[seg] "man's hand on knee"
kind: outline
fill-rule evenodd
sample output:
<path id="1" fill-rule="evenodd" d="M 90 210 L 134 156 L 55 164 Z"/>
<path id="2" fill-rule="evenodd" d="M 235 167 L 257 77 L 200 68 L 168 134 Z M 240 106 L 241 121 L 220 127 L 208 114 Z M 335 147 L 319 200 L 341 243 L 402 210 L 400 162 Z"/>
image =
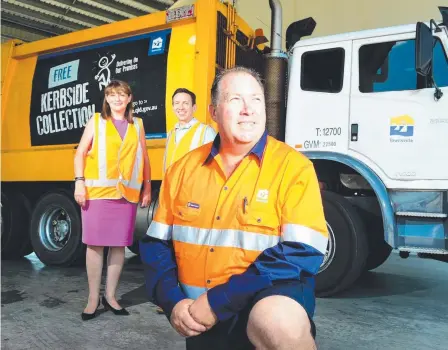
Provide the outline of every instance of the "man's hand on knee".
<path id="1" fill-rule="evenodd" d="M 177 303 L 173 309 L 171 314 L 170 321 L 172 325 L 179 334 L 186 337 L 198 335 L 207 330 L 205 326 L 195 321 L 192 317 L 189 312 L 189 308 L 195 301 L 191 299 L 184 299 Z"/>
<path id="2" fill-rule="evenodd" d="M 209 329 L 214 326 L 217 322 L 217 318 L 210 306 L 208 300 L 207 293 L 203 293 L 189 308 L 190 315 L 195 321 L 203 325 Z"/>

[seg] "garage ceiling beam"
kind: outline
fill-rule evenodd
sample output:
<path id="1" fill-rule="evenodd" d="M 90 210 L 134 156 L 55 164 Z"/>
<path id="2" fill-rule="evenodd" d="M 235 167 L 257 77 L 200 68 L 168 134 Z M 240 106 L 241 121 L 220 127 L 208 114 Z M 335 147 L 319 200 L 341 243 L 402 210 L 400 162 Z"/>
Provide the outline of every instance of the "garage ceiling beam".
<path id="1" fill-rule="evenodd" d="M 25 19 L 12 16 L 8 14 L 2 13 L 2 25 L 6 25 L 10 27 L 19 29 L 23 28 L 28 31 L 48 37 L 69 33 L 70 32 L 56 27 L 39 23 Z"/>
<path id="2" fill-rule="evenodd" d="M 91 6 L 97 8 L 117 14 L 118 14 L 124 17 L 131 18 L 144 15 L 148 13 L 138 9 L 123 5 L 118 2 L 114 0 L 79 0 L 77 1 Z"/>
<path id="3" fill-rule="evenodd" d="M 73 22 L 85 28 L 102 25 L 106 23 L 111 23 L 111 21 L 106 18 L 103 20 L 99 20 L 98 18 L 83 16 L 77 13 L 69 11 L 69 7 L 65 9 L 60 7 L 51 6 L 43 2 L 32 0 L 3 0 L 5 6 L 14 9 L 15 12 L 22 12 L 30 16 L 35 14 L 44 16 L 50 22 L 54 21 L 58 22 L 60 21 Z"/>
<path id="4" fill-rule="evenodd" d="M 39 2 L 45 3 L 49 5 L 62 8 L 67 10 L 68 9 L 70 13 L 74 13 L 99 19 L 107 18 L 113 22 L 123 20 L 129 18 L 129 17 L 118 15 L 112 12 L 96 7 L 76 1 L 72 0 L 40 0 Z"/>
<path id="5" fill-rule="evenodd" d="M 32 21 L 40 25 L 40 24 L 51 27 L 58 27 L 68 32 L 85 29 L 86 27 L 85 25 L 81 25 L 78 23 L 73 22 L 62 19 L 58 19 L 47 14 L 44 14 L 32 11 L 22 8 L 19 9 L 18 7 L 7 3 L 3 3 L 1 11 L 2 11 L 2 17 L 4 17 L 3 13 L 4 14 L 8 14 L 9 18 L 14 17 L 19 20 Z M 94 27 L 91 24 L 90 27 Z"/>
<path id="6" fill-rule="evenodd" d="M 18 26 L 18 28 L 8 23 L 2 22 L 1 27 L 1 33 L 2 41 L 7 40 L 14 39 L 18 39 L 24 41 L 24 42 L 35 41 L 47 38 L 50 35 L 46 34 L 45 35 L 39 31 L 35 31 L 31 29 L 27 31 L 25 28 Z"/>
<path id="7" fill-rule="evenodd" d="M 156 8 L 159 11 L 163 11 L 167 9 L 173 4 L 177 1 L 169 0 L 135 0 L 133 1 L 138 2 L 144 5 Z"/>
<path id="8" fill-rule="evenodd" d="M 113 0 L 115 3 L 131 7 L 138 10 L 142 11 L 147 14 L 148 13 L 153 13 L 158 11 L 161 9 L 160 6 L 162 4 L 159 4 L 158 8 L 153 6 L 151 6 L 140 1 L 132 0 Z"/>
<path id="9" fill-rule="evenodd" d="M 119 21 L 161 11 L 165 11 L 177 1 L 175 0 L 1 0 L 1 15 L 6 33 L 2 36 L 2 40 L 17 35 L 18 39 L 25 41 L 35 41 L 42 37 L 55 36 Z"/>

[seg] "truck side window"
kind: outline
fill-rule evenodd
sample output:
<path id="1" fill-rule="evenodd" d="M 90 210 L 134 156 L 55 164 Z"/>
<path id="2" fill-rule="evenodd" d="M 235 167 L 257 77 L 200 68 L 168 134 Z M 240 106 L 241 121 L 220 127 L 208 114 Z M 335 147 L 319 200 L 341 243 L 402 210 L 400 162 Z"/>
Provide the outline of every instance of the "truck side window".
<path id="1" fill-rule="evenodd" d="M 411 40 L 387 42 L 383 43 L 364 45 L 359 49 L 359 90 L 364 93 L 413 90 L 417 90 L 417 74 L 415 70 L 415 40 Z M 436 39 L 434 50 L 434 76 L 436 83 L 439 87 L 448 86 L 448 62 L 441 43 L 439 39 Z"/>
<path id="2" fill-rule="evenodd" d="M 337 93 L 341 91 L 343 86 L 344 63 L 345 57 L 345 50 L 340 48 L 314 51 L 310 51 L 303 54 L 301 60 L 301 89 L 305 91 L 309 91 L 333 93 Z"/>

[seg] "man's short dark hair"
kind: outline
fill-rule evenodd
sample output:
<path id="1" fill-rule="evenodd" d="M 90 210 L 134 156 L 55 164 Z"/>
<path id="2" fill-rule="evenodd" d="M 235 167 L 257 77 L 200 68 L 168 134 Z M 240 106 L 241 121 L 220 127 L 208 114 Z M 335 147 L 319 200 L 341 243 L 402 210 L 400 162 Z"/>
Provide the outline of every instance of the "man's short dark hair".
<path id="1" fill-rule="evenodd" d="M 224 77 L 229 74 L 236 73 L 244 73 L 249 75 L 253 77 L 257 81 L 261 88 L 264 94 L 264 86 L 263 81 L 259 73 L 254 70 L 250 68 L 240 66 L 236 66 L 236 67 L 220 71 L 215 77 L 211 90 L 211 101 L 213 106 L 217 106 L 220 92 L 220 84 Z"/>
<path id="2" fill-rule="evenodd" d="M 179 93 L 186 93 L 186 94 L 190 95 L 192 102 L 193 107 L 196 103 L 196 95 L 191 91 L 185 88 L 179 88 L 177 89 L 176 89 L 172 96 L 172 100 L 173 100 L 175 95 Z"/>

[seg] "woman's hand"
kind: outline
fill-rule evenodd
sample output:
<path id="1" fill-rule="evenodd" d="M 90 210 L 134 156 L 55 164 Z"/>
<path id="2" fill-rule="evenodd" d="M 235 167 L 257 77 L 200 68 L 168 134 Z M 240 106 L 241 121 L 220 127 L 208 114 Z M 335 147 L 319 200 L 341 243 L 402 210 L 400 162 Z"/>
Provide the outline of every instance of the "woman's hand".
<path id="1" fill-rule="evenodd" d="M 75 184 L 75 189 L 74 196 L 77 203 L 82 207 L 84 207 L 86 203 L 86 194 L 85 185 L 84 181 L 76 181 Z"/>
<path id="2" fill-rule="evenodd" d="M 141 207 L 143 208 L 149 206 L 149 205 L 151 201 L 151 183 L 147 182 L 145 182 L 141 196 Z"/>

